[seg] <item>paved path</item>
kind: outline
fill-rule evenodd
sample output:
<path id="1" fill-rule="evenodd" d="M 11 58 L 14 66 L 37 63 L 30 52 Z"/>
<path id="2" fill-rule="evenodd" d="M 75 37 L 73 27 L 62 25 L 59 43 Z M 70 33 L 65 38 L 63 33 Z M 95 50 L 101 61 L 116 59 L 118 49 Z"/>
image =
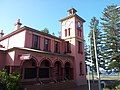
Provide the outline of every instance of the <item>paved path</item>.
<path id="1" fill-rule="evenodd" d="M 84 85 L 71 87 L 68 88 L 64 87 L 56 87 L 58 86 L 51 88 L 53 87 L 49 87 L 45 86 L 44 88 L 38 85 L 29 85 L 31 86 L 26 86 L 26 89 L 24 90 L 88 90 L 90 89 L 88 89 L 88 85 Z M 98 85 L 96 84 L 91 84 L 91 89 L 90 90 L 99 90 L 98 89 Z"/>

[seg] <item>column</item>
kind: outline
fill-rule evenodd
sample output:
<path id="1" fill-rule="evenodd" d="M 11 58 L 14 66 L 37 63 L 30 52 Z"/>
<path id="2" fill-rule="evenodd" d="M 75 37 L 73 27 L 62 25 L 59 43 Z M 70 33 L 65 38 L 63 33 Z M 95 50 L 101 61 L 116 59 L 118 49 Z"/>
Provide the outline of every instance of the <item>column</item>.
<path id="1" fill-rule="evenodd" d="M 21 71 L 21 75 L 23 81 L 24 79 L 24 68 L 22 66 Z"/>
<path id="2" fill-rule="evenodd" d="M 36 69 L 37 67 L 37 75 L 36 79 L 39 80 L 39 67 L 37 65 Z"/>
<path id="3" fill-rule="evenodd" d="M 10 66 L 10 75 L 12 72 L 12 66 Z"/>
<path id="4" fill-rule="evenodd" d="M 56 81 L 55 71 L 55 67 L 51 67 L 51 79 Z"/>
<path id="5" fill-rule="evenodd" d="M 50 77 L 49 77 L 51 81 L 53 78 L 52 76 L 53 76 L 52 72 L 53 72 L 52 68 L 54 67 L 50 67 L 49 69 Z"/>
<path id="6" fill-rule="evenodd" d="M 70 68 L 70 79 L 74 79 L 74 73 L 73 68 Z"/>
<path id="7" fill-rule="evenodd" d="M 65 75 L 65 69 L 66 68 L 62 67 L 62 81 L 64 81 Z"/>
<path id="8" fill-rule="evenodd" d="M 20 67 L 20 77 L 22 80 L 22 73 L 23 71 L 21 65 Z"/>

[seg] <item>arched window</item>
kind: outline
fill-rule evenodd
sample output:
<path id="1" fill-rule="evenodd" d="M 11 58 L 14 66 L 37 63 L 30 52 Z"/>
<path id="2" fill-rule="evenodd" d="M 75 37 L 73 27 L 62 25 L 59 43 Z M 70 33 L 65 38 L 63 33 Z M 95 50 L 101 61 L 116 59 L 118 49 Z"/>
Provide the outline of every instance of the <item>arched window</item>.
<path id="1" fill-rule="evenodd" d="M 24 75 L 24 79 L 32 79 L 37 77 L 37 67 L 36 69 L 37 65 L 36 67 L 36 61 L 33 59 L 29 59 L 31 60 L 27 60 L 23 63 Z"/>
<path id="2" fill-rule="evenodd" d="M 70 37 L 70 30 L 72 29 L 68 28 L 68 34 Z"/>
<path id="3" fill-rule="evenodd" d="M 67 29 L 65 29 L 65 38 L 67 35 Z"/>
<path id="4" fill-rule="evenodd" d="M 50 62 L 47 60 L 43 60 L 40 65 L 39 72 L 39 77 L 42 78 L 49 78 L 50 74 Z"/>

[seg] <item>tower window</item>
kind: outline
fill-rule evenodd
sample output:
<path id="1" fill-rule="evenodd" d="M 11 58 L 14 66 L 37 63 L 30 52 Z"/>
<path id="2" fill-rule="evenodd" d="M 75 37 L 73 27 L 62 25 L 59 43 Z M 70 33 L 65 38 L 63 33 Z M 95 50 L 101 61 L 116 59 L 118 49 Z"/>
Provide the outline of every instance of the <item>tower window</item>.
<path id="1" fill-rule="evenodd" d="M 39 49 L 39 42 L 40 44 L 39 40 L 39 36 L 37 35 L 33 35 L 32 42 L 32 48 L 37 49 Z"/>
<path id="2" fill-rule="evenodd" d="M 79 35 L 79 30 L 77 30 L 78 32 L 78 37 Z"/>
<path id="3" fill-rule="evenodd" d="M 65 29 L 65 38 L 67 35 L 67 29 Z"/>
<path id="4" fill-rule="evenodd" d="M 78 41 L 78 53 L 81 53 L 82 55 L 83 51 L 82 46 L 82 42 Z"/>
<path id="5" fill-rule="evenodd" d="M 50 39 L 45 38 L 44 41 L 44 50 L 46 51 L 50 51 Z"/>
<path id="6" fill-rule="evenodd" d="M 82 36 L 82 32 L 81 29 L 78 29 L 78 36 L 82 37 L 80 36 Z"/>
<path id="7" fill-rule="evenodd" d="M 68 28 L 68 34 L 70 37 L 70 28 Z"/>

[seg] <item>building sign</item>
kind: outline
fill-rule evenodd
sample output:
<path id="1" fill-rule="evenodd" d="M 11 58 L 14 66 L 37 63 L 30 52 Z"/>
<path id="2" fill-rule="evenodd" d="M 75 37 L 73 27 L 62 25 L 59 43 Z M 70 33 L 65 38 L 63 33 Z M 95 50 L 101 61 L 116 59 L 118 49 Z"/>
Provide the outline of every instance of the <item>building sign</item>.
<path id="1" fill-rule="evenodd" d="M 21 55 L 20 60 L 27 60 L 31 59 L 31 54 L 22 54 L 22 57 Z"/>

